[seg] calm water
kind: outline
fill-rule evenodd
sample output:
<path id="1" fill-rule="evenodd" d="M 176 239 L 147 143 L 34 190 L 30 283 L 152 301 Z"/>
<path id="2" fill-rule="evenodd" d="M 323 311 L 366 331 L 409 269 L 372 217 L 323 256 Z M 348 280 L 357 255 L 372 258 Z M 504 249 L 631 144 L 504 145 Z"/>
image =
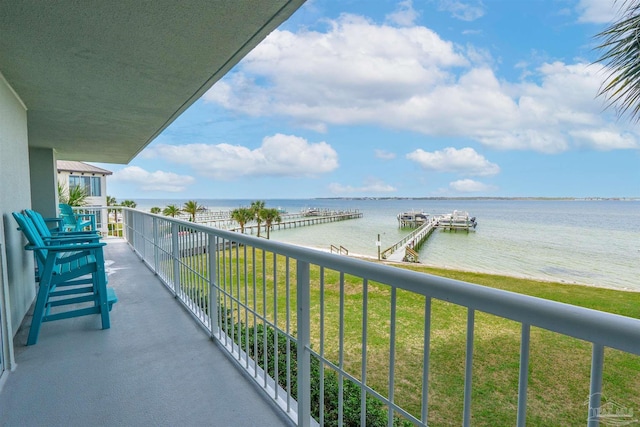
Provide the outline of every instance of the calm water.
<path id="1" fill-rule="evenodd" d="M 420 260 L 425 265 L 530 278 L 626 289 L 640 290 L 640 201 L 561 201 L 375 200 L 266 200 L 267 207 L 281 207 L 292 213 L 311 207 L 334 209 L 357 209 L 363 212 L 364 218 L 271 232 L 271 239 L 328 250 L 330 245 L 343 246 L 351 253 L 377 257 L 376 239 L 380 233 L 383 249 L 394 244 L 410 231 L 398 229 L 396 215 L 402 211 L 419 210 L 432 214 L 448 213 L 455 209 L 467 211 L 479 221 L 476 232 L 435 232 L 420 250 Z M 251 200 L 202 200 L 198 203 L 213 209 L 225 210 L 249 205 Z M 185 200 L 136 200 L 141 210 L 174 203 L 180 206 Z"/>

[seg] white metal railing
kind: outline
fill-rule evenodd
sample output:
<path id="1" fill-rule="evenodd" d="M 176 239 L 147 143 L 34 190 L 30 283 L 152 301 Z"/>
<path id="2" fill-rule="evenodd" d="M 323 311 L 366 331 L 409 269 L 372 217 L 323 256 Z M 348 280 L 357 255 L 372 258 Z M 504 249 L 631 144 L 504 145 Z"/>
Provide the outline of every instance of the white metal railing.
<path id="1" fill-rule="evenodd" d="M 466 309 L 466 333 L 462 420 L 464 427 L 471 424 L 473 386 L 474 332 L 477 325 L 476 314 L 484 312 L 519 323 L 521 336 L 517 390 L 517 426 L 525 426 L 529 383 L 531 327 L 536 327 L 592 343 L 589 401 L 582 419 L 575 423 L 598 426 L 605 346 L 640 356 L 640 320 L 551 301 L 267 240 L 124 208 L 125 238 L 136 252 L 212 336 L 226 348 L 237 361 L 299 426 L 325 425 L 325 399 L 311 396 L 311 381 L 318 380 L 321 397 L 328 387 L 326 373 L 333 373 L 338 384 L 337 405 L 338 425 L 342 425 L 345 409 L 343 400 L 351 384 L 360 388 L 360 425 L 367 425 L 367 408 L 372 398 L 382 403 L 390 427 L 401 418 L 417 425 L 427 425 L 429 414 L 430 361 L 432 338 L 432 302 L 445 301 Z M 411 355 L 423 368 L 412 377 L 419 386 L 420 412 L 411 414 L 396 398 L 396 350 L 405 345 L 398 324 L 399 312 L 403 309 L 398 296 L 421 299 L 420 325 L 424 344 Z M 381 357 L 388 357 L 388 372 L 375 372 L 388 386 L 373 389 L 370 364 L 381 353 L 371 354 L 370 335 L 382 325 L 388 326 L 388 346 Z M 374 319 L 368 314 L 374 286 L 378 295 L 383 289 L 388 307 L 388 319 Z M 358 342 L 347 341 L 348 319 L 358 318 Z M 349 296 L 355 292 L 362 296 L 355 305 Z M 348 356 L 358 347 L 357 357 Z M 312 417 L 312 403 L 317 416 Z"/>
<path id="2" fill-rule="evenodd" d="M 96 229 L 104 235 L 122 237 L 123 233 L 122 212 L 122 207 L 118 206 L 84 206 L 80 207 L 73 207 L 74 212 L 81 214 L 89 214 L 94 215 L 96 223 Z"/>

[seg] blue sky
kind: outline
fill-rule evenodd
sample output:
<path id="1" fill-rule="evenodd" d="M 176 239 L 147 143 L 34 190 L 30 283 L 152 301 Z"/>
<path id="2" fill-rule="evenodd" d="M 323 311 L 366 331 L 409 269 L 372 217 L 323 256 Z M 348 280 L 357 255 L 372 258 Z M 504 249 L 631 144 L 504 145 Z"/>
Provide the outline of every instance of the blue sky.
<path id="1" fill-rule="evenodd" d="M 607 73 L 601 65 L 593 65 L 598 56 L 596 35 L 616 16 L 613 0 L 310 0 L 127 165 L 99 164 L 115 173 L 108 182 L 108 194 L 121 198 L 250 198 L 495 196 L 500 197 L 640 197 L 640 134 L 638 125 L 615 115 L 596 94 Z"/>

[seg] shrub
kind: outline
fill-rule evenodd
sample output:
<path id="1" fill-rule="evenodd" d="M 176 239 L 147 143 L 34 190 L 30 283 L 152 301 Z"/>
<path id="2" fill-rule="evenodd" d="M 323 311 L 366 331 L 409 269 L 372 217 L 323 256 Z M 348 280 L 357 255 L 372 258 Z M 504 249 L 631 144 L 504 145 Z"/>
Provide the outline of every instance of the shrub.
<path id="1" fill-rule="evenodd" d="M 233 323 L 232 317 L 228 316 L 222 326 L 230 335 L 232 327 L 236 335 L 240 325 L 240 339 L 236 336 L 235 341 L 240 343 L 241 349 L 248 349 L 249 355 L 270 377 L 275 379 L 275 343 L 277 334 L 278 383 L 283 389 L 287 389 L 286 377 L 287 361 L 287 349 L 289 349 L 289 361 L 291 369 L 291 396 L 297 400 L 297 346 L 295 342 L 286 338 L 283 334 L 277 333 L 273 327 L 260 324 L 256 326 L 247 327 L 243 324 Z M 338 426 L 339 406 L 339 378 L 336 372 L 328 368 L 324 370 L 324 426 Z M 347 427 L 354 426 L 360 426 L 360 415 L 361 387 L 348 379 L 343 379 L 343 425 Z M 387 425 L 387 411 L 380 401 L 371 396 L 366 395 L 366 427 L 382 427 Z M 312 356 L 310 360 L 311 370 L 311 411 L 314 418 L 319 421 L 320 407 L 320 362 L 318 358 Z M 411 425 L 408 421 L 396 417 L 393 425 L 400 426 Z M 264 353 L 266 349 L 267 355 L 267 367 L 264 366 Z M 266 346 L 263 344 L 266 338 Z"/>

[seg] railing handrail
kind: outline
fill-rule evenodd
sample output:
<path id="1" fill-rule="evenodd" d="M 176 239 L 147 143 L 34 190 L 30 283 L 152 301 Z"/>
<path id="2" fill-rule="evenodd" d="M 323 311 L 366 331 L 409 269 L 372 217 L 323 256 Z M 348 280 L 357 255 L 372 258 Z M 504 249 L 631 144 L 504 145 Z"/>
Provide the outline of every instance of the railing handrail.
<path id="1" fill-rule="evenodd" d="M 196 230 L 296 259 L 311 264 L 327 267 L 401 289 L 513 320 L 524 324 L 541 328 L 605 346 L 640 355 L 640 319 L 623 316 L 513 292 L 399 268 L 276 241 L 262 239 L 249 235 L 228 231 L 160 215 L 156 215 L 125 207 L 124 210 L 131 210 L 189 227 Z"/>

